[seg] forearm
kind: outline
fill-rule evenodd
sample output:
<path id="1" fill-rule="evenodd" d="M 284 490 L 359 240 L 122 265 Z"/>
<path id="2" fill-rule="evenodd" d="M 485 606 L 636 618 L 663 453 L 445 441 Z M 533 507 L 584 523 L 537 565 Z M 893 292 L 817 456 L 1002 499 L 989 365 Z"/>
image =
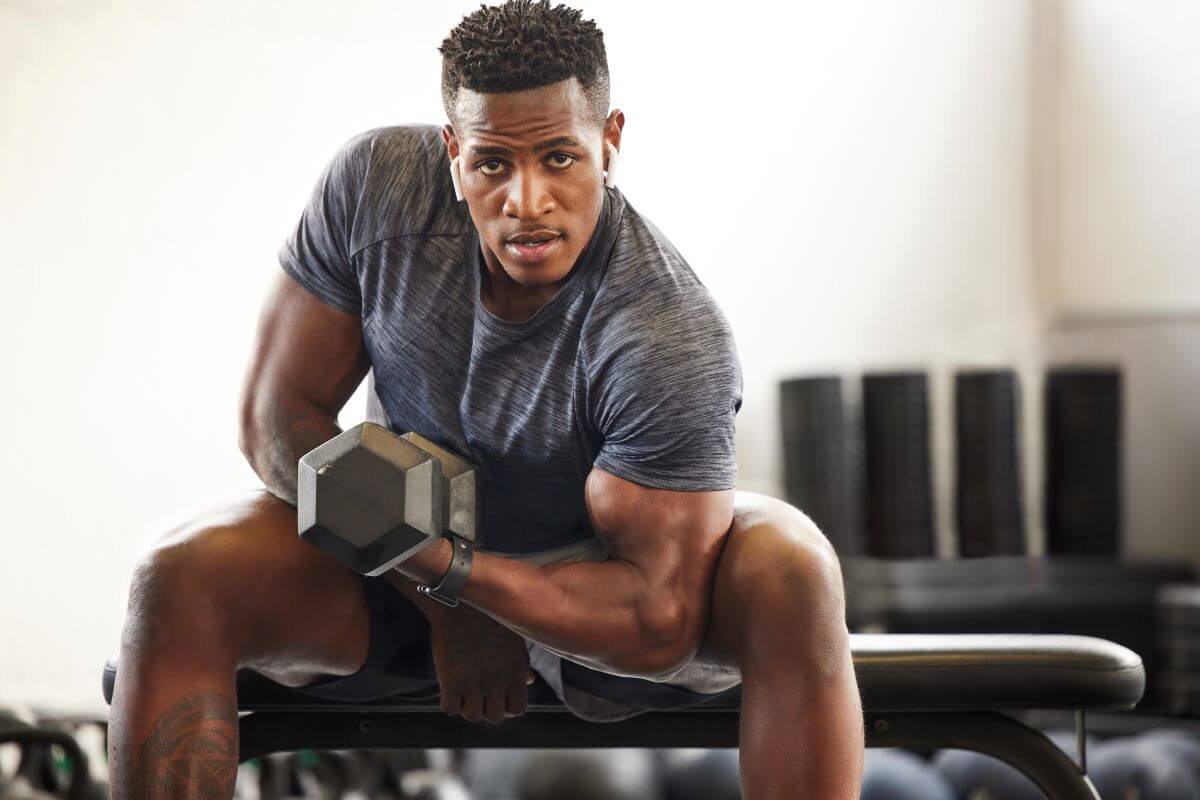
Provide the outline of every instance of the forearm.
<path id="1" fill-rule="evenodd" d="M 335 416 L 306 401 L 274 398 L 270 402 L 254 405 L 250 413 L 243 419 L 240 440 L 241 449 L 254 471 L 273 494 L 292 505 L 297 504 L 297 484 L 298 462 L 303 455 L 341 432 Z"/>
<path id="2" fill-rule="evenodd" d="M 600 562 L 578 562 L 536 565 L 484 553 L 475 553 L 471 574 L 461 597 L 466 602 L 517 633 L 584 664 L 610 673 L 653 678 L 693 655 L 699 643 L 678 625 L 678 611 L 665 601 L 659 606 L 644 599 L 650 594 L 639 572 L 627 561 L 616 559 Z M 450 561 L 449 543 L 443 540 L 402 564 L 398 571 L 421 583 L 437 583 Z"/>

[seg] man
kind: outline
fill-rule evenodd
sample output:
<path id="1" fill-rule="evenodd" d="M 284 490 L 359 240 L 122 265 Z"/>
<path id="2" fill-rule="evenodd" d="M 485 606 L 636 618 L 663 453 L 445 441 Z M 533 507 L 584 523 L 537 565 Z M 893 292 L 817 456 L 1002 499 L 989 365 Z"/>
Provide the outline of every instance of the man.
<path id="1" fill-rule="evenodd" d="M 230 797 L 236 768 L 235 670 L 245 667 L 316 696 L 360 700 L 400 694 L 438 696 L 446 713 L 495 722 L 524 711 L 527 682 L 538 672 L 577 715 L 600 721 L 625 718 L 647 707 L 691 706 L 742 682 L 741 775 L 746 798 L 858 798 L 863 740 L 861 710 L 850 657 L 837 559 L 819 531 L 797 510 L 770 498 L 734 493 L 733 433 L 742 380 L 728 324 L 682 257 L 613 185 L 625 116 L 610 106 L 602 33 L 572 8 L 512 0 L 471 13 L 443 44 L 443 94 L 449 125 L 378 128 L 350 139 L 331 160 L 281 257 L 283 271 L 264 310 L 244 392 L 240 446 L 269 490 L 219 508 L 169 533 L 134 573 L 112 712 L 111 759 L 115 797 Z M 397 431 L 417 431 L 473 461 L 481 479 L 483 516 L 478 551 L 456 609 L 416 592 L 417 584 L 437 585 L 451 563 L 448 540 L 438 541 L 383 578 L 363 578 L 298 539 L 295 509 L 297 458 L 339 432 L 336 415 L 370 369 L 368 417 Z"/>

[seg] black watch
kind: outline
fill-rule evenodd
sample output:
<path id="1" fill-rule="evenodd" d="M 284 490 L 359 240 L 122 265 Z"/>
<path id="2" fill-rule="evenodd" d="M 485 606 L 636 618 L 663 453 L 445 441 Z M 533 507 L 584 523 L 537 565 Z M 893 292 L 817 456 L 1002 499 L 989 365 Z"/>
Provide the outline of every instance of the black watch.
<path id="1" fill-rule="evenodd" d="M 417 585 L 418 592 L 452 608 L 457 607 L 459 603 L 459 597 L 468 579 L 473 559 L 473 543 L 468 540 L 450 533 L 449 537 L 453 549 L 451 562 L 436 588 L 425 585 Z"/>

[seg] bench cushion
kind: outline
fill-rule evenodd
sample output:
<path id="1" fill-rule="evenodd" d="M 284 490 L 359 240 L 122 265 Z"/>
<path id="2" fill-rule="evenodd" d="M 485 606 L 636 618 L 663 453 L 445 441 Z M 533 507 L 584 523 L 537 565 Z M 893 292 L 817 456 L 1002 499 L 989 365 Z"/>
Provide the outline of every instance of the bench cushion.
<path id="1" fill-rule="evenodd" d="M 1145 685 L 1142 661 L 1135 652 L 1103 639 L 1082 636 L 1030 634 L 857 634 L 850 637 L 857 678 L 866 711 L 929 711 L 1023 709 L 1079 709 L 1116 710 L 1132 708 L 1140 700 Z M 238 701 L 241 710 L 349 710 L 429 711 L 437 709 L 436 701 L 393 697 L 354 705 L 311 697 L 244 669 L 238 672 Z M 539 679 L 530 689 L 529 711 L 566 711 L 547 685 Z M 740 686 L 696 708 L 697 712 L 739 708 Z M 117 665 L 114 659 L 105 666 L 103 688 L 106 703 L 111 700 Z"/>

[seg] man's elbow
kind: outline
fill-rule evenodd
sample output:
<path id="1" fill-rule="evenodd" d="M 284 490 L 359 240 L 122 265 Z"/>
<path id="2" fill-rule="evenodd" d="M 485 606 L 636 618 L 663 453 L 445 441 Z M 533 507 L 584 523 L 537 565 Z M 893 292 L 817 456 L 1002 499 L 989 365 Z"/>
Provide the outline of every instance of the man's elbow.
<path id="1" fill-rule="evenodd" d="M 675 672 L 691 661 L 700 648 L 701 640 L 702 621 L 698 618 L 695 610 L 689 608 L 687 603 L 676 599 L 660 599 L 650 603 L 640 614 L 640 633 L 637 650 L 629 655 L 628 673 L 650 680 L 658 680 Z"/>
<path id="2" fill-rule="evenodd" d="M 254 466 L 258 440 L 258 408 L 253 396 L 248 392 L 243 394 L 240 404 L 238 426 L 238 446 L 240 451 L 250 464 Z"/>
<path id="3" fill-rule="evenodd" d="M 272 444 L 280 439 L 283 434 L 279 423 L 283 420 L 279 411 L 283 408 L 279 394 L 247 387 L 240 398 L 238 410 L 238 448 L 253 470 L 261 475 L 260 471 L 269 460 Z"/>

